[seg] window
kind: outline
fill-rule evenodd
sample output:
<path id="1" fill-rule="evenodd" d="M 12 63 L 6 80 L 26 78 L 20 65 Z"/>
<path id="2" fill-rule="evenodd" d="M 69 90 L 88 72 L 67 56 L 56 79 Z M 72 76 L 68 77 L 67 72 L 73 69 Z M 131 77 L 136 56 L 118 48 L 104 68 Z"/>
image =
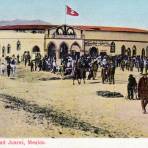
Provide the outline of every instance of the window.
<path id="1" fill-rule="evenodd" d="M 143 57 L 145 57 L 145 49 L 143 47 L 141 55 Z"/>
<path id="2" fill-rule="evenodd" d="M 7 48 L 7 52 L 9 55 L 11 51 L 11 47 L 10 44 L 8 44 Z"/>
<path id="3" fill-rule="evenodd" d="M 121 55 L 124 56 L 126 52 L 126 48 L 125 45 L 122 45 L 121 50 Z"/>
<path id="4" fill-rule="evenodd" d="M 20 41 L 17 41 L 17 50 L 20 50 L 21 49 L 21 45 Z"/>
<path id="5" fill-rule="evenodd" d="M 112 42 L 110 48 L 110 53 L 115 53 L 115 42 Z"/>
<path id="6" fill-rule="evenodd" d="M 132 51 L 133 49 L 133 56 L 136 56 L 137 52 L 136 46 L 134 44 Z"/>
<path id="7" fill-rule="evenodd" d="M 6 56 L 5 55 L 5 47 L 3 45 L 2 50 L 2 57 Z"/>

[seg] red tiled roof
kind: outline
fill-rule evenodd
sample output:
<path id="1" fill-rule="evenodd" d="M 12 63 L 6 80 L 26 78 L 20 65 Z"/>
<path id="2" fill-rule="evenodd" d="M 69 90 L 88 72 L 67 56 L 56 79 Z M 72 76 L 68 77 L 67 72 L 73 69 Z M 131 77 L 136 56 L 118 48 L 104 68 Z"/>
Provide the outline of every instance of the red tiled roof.
<path id="1" fill-rule="evenodd" d="M 0 26 L 0 30 L 43 30 L 56 26 L 54 25 L 14 25 L 10 26 Z"/>
<path id="2" fill-rule="evenodd" d="M 76 26 L 75 24 L 74 28 L 75 27 L 82 30 L 91 31 L 103 31 L 118 32 L 125 32 L 140 33 L 148 33 L 148 30 L 138 29 L 134 28 L 118 27 L 112 27 L 96 26 L 86 26 L 80 25 L 82 26 Z M 59 26 L 60 25 L 38 25 L 34 24 L 36 25 L 21 25 L 5 26 L 0 26 L 0 30 L 43 30 L 54 27 Z"/>
<path id="3" fill-rule="evenodd" d="M 86 30 L 100 31 L 104 31 L 119 32 L 126 32 L 141 33 L 148 33 L 148 30 L 139 29 L 133 28 L 119 27 L 111 27 L 97 26 L 77 26 L 79 29 Z"/>

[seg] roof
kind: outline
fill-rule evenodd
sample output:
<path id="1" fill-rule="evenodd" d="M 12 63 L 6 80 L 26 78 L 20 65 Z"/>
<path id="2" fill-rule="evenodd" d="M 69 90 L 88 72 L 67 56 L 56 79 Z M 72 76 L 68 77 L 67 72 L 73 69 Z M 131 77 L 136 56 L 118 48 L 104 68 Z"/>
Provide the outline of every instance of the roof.
<path id="1" fill-rule="evenodd" d="M 141 33 L 148 33 L 148 30 L 139 29 L 133 28 L 119 27 L 111 27 L 97 26 L 76 26 L 83 30 L 90 31 L 103 31 L 118 32 L 126 32 Z"/>
<path id="2" fill-rule="evenodd" d="M 134 28 L 118 27 L 112 27 L 96 26 L 92 26 L 76 25 L 72 27 L 74 27 L 82 30 L 91 31 L 104 31 L 109 32 L 107 31 L 112 32 L 124 32 L 139 33 L 148 33 L 148 30 L 138 29 Z M 0 30 L 43 30 L 59 26 L 60 25 L 40 25 L 34 24 L 36 25 L 12 25 L 4 26 L 0 26 Z"/>
<path id="3" fill-rule="evenodd" d="M 57 26 L 55 25 L 38 25 L 34 24 L 36 25 L 12 25 L 4 26 L 0 26 L 0 30 L 44 30 L 50 28 L 54 26 Z"/>

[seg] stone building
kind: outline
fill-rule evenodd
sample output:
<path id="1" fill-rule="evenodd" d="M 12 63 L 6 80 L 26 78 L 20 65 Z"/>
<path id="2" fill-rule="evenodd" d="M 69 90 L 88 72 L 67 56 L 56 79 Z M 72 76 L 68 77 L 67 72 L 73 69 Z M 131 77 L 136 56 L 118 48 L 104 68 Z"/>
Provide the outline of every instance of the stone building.
<path id="1" fill-rule="evenodd" d="M 83 54 L 90 54 L 91 56 L 95 56 L 99 54 L 117 55 L 121 54 L 123 55 L 136 56 L 134 55 L 147 56 L 148 58 L 148 30 L 137 29 L 133 28 L 110 27 L 90 26 L 73 26 L 63 25 L 59 26 L 55 25 L 17 25 L 13 26 L 0 26 L 0 57 L 12 56 L 13 55 L 18 56 L 16 55 L 22 56 L 25 51 L 29 51 L 32 57 L 37 53 L 41 53 L 42 56 L 46 55 L 51 56 L 56 56 L 57 59 L 61 59 L 63 57 L 68 54 L 73 54 L 78 57 Z"/>

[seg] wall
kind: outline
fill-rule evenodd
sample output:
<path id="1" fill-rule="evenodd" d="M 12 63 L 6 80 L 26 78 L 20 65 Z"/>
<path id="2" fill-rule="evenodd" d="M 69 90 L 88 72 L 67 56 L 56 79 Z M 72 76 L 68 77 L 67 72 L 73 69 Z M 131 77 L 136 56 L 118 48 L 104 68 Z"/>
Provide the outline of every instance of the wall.
<path id="1" fill-rule="evenodd" d="M 110 44 L 113 40 L 115 42 L 116 46 L 116 50 L 114 54 L 121 54 L 121 49 L 122 45 L 125 45 L 127 50 L 128 47 L 129 48 L 132 50 L 133 46 L 135 45 L 137 49 L 137 55 L 141 55 L 142 49 L 144 48 L 146 53 L 146 49 L 148 46 L 148 34 L 140 33 L 136 33 L 118 32 L 112 32 L 94 31 L 85 31 L 84 33 L 86 42 L 87 41 L 91 41 L 96 40 L 102 42 L 106 42 Z M 108 53 L 106 54 L 111 54 L 110 51 L 110 47 L 108 46 L 98 45 L 100 46 L 94 45 L 90 46 L 85 46 L 85 49 L 88 53 L 91 47 L 95 47 L 100 51 L 105 51 Z M 147 55 L 148 57 L 148 53 L 147 51 Z"/>
<path id="2" fill-rule="evenodd" d="M 44 34 L 39 34 L 27 33 L 11 31 L 0 31 L 0 56 L 2 56 L 2 49 L 4 45 L 6 52 L 6 56 L 12 56 L 13 54 L 15 55 L 19 54 L 20 56 L 23 55 L 24 51 L 30 51 L 30 53 L 32 53 L 32 49 L 34 46 L 38 46 L 39 47 L 42 54 L 44 54 Z M 18 52 L 17 49 L 17 41 L 19 40 L 21 44 L 21 48 Z M 9 55 L 7 52 L 7 47 L 9 43 L 11 47 L 11 51 Z"/>

